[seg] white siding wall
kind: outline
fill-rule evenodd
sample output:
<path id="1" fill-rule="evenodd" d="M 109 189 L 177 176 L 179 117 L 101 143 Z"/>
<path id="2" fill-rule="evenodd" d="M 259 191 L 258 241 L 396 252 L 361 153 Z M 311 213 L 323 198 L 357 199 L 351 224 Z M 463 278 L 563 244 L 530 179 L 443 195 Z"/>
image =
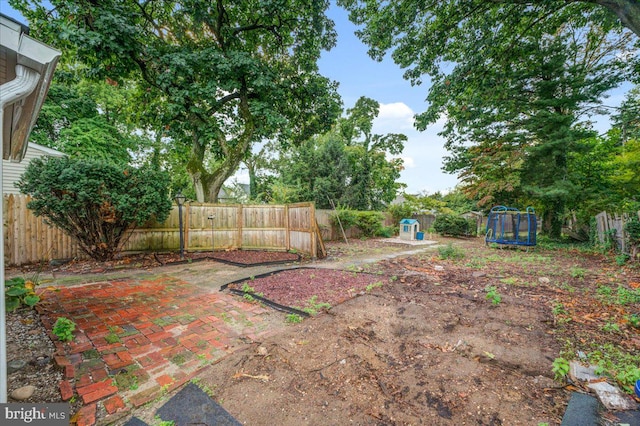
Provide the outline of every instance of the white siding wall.
<path id="1" fill-rule="evenodd" d="M 47 156 L 55 156 L 59 157 L 64 155 L 63 153 L 34 143 L 29 143 L 24 159 L 19 163 L 2 160 L 3 174 L 2 190 L 4 194 L 18 194 L 19 190 L 14 185 L 19 179 L 26 169 L 27 166 L 32 159 Z"/>

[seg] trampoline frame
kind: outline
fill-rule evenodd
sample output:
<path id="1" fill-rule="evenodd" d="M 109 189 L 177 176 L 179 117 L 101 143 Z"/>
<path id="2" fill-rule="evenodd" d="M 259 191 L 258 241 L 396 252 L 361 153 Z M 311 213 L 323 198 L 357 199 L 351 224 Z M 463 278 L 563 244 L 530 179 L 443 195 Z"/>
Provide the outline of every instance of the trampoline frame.
<path id="1" fill-rule="evenodd" d="M 503 206 L 496 206 L 491 209 L 487 221 L 485 240 L 486 244 L 493 243 L 506 245 L 527 246 L 536 246 L 537 219 L 533 207 L 527 207 L 526 212 L 522 212 L 515 208 Z M 526 229 L 520 229 L 521 225 L 526 222 Z M 511 221 L 507 225 L 507 219 Z M 525 237 L 520 235 L 526 233 Z"/>

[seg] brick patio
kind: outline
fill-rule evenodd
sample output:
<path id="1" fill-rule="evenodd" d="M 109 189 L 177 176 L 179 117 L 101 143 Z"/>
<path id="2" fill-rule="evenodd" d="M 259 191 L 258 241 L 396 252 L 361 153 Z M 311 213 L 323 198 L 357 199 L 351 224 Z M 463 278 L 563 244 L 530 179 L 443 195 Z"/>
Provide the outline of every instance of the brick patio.
<path id="1" fill-rule="evenodd" d="M 50 331 L 58 317 L 67 317 L 78 325 L 71 343 L 61 343 L 51 334 L 57 349 L 55 361 L 65 371 L 65 377 L 59 385 L 62 398 L 67 401 L 75 395 L 84 404 L 73 420 L 80 426 L 96 424 L 97 408 L 104 408 L 108 416 L 119 417 L 134 407 L 138 407 L 180 386 L 195 376 L 204 368 L 239 347 L 239 337 L 255 340 L 273 332 L 267 328 L 262 315 L 267 311 L 259 305 L 246 303 L 225 293 L 197 286 L 170 276 L 163 275 L 146 279 L 131 279 L 101 282 L 79 286 L 63 287 L 42 293 L 43 301 L 36 305 L 46 328 Z"/>

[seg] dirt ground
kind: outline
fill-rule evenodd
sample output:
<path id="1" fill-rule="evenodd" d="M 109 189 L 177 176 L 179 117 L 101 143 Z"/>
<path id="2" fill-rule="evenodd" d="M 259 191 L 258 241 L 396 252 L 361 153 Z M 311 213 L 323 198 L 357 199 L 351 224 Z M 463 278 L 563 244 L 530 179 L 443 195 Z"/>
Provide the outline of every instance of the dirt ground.
<path id="1" fill-rule="evenodd" d="M 461 259 L 442 260 L 436 248 L 417 254 L 346 268 L 380 275 L 384 284 L 359 292 L 357 296 L 301 323 L 290 325 L 286 332 L 260 342 L 254 342 L 212 366 L 199 378 L 197 383 L 243 424 L 252 425 L 560 425 L 571 391 L 581 390 L 577 384 L 570 386 L 553 380 L 552 364 L 570 342 L 572 351 L 618 341 L 633 354 L 640 350 L 640 332 L 624 322 L 628 312 L 640 312 L 638 301 L 624 307 L 602 303 L 596 289 L 611 282 L 632 289 L 640 280 L 639 269 L 618 267 L 611 259 L 577 252 L 486 248 L 481 240 L 441 240 L 464 255 Z M 330 245 L 330 258 L 356 258 L 385 251 L 376 241 Z M 619 323 L 618 332 L 608 334 L 601 332 L 603 324 Z M 259 278 L 250 282 L 258 287 Z M 486 296 L 493 287 L 493 297 Z"/>
<path id="2" fill-rule="evenodd" d="M 351 292 L 352 298 L 318 311 L 317 315 L 299 322 L 292 320 L 284 332 L 261 341 L 247 342 L 243 348 L 212 365 L 195 381 L 244 425 L 560 425 L 571 391 L 585 389 L 553 380 L 552 363 L 557 356 L 576 357 L 580 350 L 588 353 L 608 343 L 632 354 L 640 352 L 640 330 L 628 322 L 629 315 L 640 312 L 640 268 L 632 266 L 618 266 L 612 258 L 575 251 L 504 249 L 486 247 L 481 239 L 438 239 L 438 244 L 421 252 L 375 262 L 361 261 L 397 250 L 398 246 L 370 240 L 328 244 L 329 258 L 306 266 L 338 266 L 352 274 L 360 271 L 377 276 L 374 284 Z M 132 412 L 149 424 L 156 424 L 155 410 L 162 400 Z M 298 301 L 316 296 L 317 305 L 327 302 L 313 292 L 313 286 L 301 286 Z M 631 296 L 623 302 L 613 298 L 622 287 Z M 273 316 L 282 321 L 291 320 L 285 313 L 273 311 Z M 451 258 L 443 260 L 438 249 L 447 248 Z M 322 276 L 322 269 L 308 269 L 315 279 Z M 253 279 L 249 285 L 258 288 L 260 278 Z"/>

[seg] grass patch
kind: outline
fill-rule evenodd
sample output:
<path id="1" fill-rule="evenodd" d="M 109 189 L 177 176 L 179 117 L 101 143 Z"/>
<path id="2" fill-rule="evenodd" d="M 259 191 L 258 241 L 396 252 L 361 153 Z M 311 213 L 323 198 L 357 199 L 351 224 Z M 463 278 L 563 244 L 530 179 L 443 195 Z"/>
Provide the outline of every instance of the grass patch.
<path id="1" fill-rule="evenodd" d="M 445 246 L 438 247 L 438 251 L 440 259 L 445 260 L 457 260 L 461 259 L 465 257 L 465 252 L 461 248 L 454 246 L 451 242 Z"/>

